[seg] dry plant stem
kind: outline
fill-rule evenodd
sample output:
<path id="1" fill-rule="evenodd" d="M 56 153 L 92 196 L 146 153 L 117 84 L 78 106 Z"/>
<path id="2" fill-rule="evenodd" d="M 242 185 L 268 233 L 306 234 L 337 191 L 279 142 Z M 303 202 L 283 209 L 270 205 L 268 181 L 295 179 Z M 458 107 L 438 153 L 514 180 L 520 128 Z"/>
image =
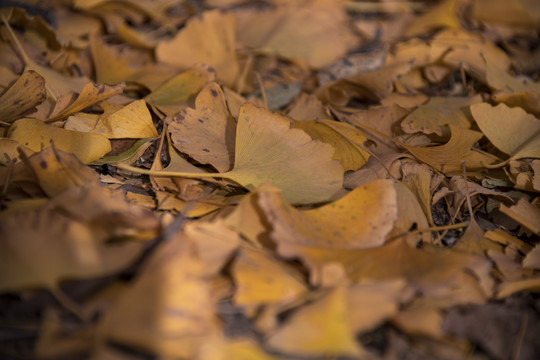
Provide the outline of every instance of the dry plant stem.
<path id="1" fill-rule="evenodd" d="M 52 294 L 61 305 L 69 311 L 78 317 L 82 320 L 87 320 L 81 307 L 74 301 L 70 298 L 62 291 L 58 288 L 54 287 L 50 289 Z"/>
<path id="2" fill-rule="evenodd" d="M 347 10 L 352 12 L 373 13 L 407 13 L 424 9 L 427 6 L 423 3 L 419 2 L 401 2 L 397 1 L 375 2 L 346 1 L 344 5 Z"/>
<path id="3" fill-rule="evenodd" d="M 408 236 L 408 235 L 421 233 L 428 232 L 435 232 L 461 228 L 469 226 L 469 222 L 463 222 L 461 223 L 460 223 L 449 225 L 431 227 L 423 229 L 418 229 L 395 235 L 389 239 L 387 240 L 391 241 L 401 237 Z"/>
<path id="4" fill-rule="evenodd" d="M 529 314 L 525 313 L 522 318 L 520 329 L 516 345 L 514 352 L 514 357 L 513 355 L 512 360 L 519 360 L 520 358 L 521 349 L 523 344 L 524 339 L 528 323 L 528 315 Z"/>
<path id="5" fill-rule="evenodd" d="M 474 216 L 472 205 L 469 193 L 467 181 L 466 168 L 466 164 L 465 166 L 466 161 L 462 161 L 463 175 L 462 175 L 465 181 L 465 192 L 468 209 L 470 214 L 471 222 L 476 224 L 476 222 Z"/>
<path id="6" fill-rule="evenodd" d="M 198 178 L 225 178 L 230 180 L 234 180 L 230 177 L 229 172 L 223 173 L 201 173 L 179 172 L 172 172 L 166 171 L 150 170 L 142 169 L 128 165 L 123 164 L 119 163 L 110 164 L 120 169 L 128 171 L 133 173 L 158 177 L 173 177 Z"/>
<path id="7" fill-rule="evenodd" d="M 256 74 L 257 79 L 260 89 L 263 102 L 264 108 L 268 109 L 268 103 L 267 98 L 262 79 L 259 73 L 258 72 L 254 73 Z"/>
<path id="8" fill-rule="evenodd" d="M 238 94 L 241 94 L 244 88 L 246 79 L 249 71 L 252 66 L 253 61 L 254 57 L 252 53 L 249 53 L 249 54 L 241 74 L 237 82 L 235 87 Z"/>

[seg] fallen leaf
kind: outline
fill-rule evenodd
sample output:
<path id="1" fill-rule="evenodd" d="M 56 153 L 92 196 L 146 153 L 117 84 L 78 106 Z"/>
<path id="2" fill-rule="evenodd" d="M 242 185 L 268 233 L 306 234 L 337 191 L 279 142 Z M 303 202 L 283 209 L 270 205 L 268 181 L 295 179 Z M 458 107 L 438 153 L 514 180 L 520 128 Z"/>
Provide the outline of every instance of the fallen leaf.
<path id="1" fill-rule="evenodd" d="M 382 323 L 398 313 L 400 305 L 410 300 L 414 293 L 412 288 L 408 287 L 406 282 L 402 279 L 391 280 L 379 282 L 363 281 L 355 284 L 349 287 L 347 296 L 348 308 L 348 318 L 354 333 L 361 333 L 372 330 Z"/>
<path id="2" fill-rule="evenodd" d="M 236 136 L 235 159 L 233 170 L 219 175 L 237 182 L 251 191 L 265 182 L 270 182 L 282 190 L 284 198 L 291 203 L 308 203 L 319 202 L 328 200 L 341 188 L 343 179 L 343 170 L 339 162 L 332 159 L 334 149 L 329 145 L 313 140 L 304 132 L 298 129 L 291 129 L 288 121 L 279 115 L 247 103 L 241 107 L 238 122 Z"/>
<path id="3" fill-rule="evenodd" d="M 432 30 L 440 28 L 460 28 L 460 22 L 457 13 L 459 9 L 459 2 L 456 0 L 444 0 L 431 8 L 426 12 L 412 21 L 405 30 L 405 36 L 410 36 L 420 34 Z"/>
<path id="4" fill-rule="evenodd" d="M 290 4 L 283 5 L 271 10 L 245 12 L 238 15 L 237 37 L 240 42 L 251 48 L 276 53 L 284 57 L 304 60 L 311 66 L 317 68 L 329 65 L 344 55 L 351 48 L 355 45 L 356 40 L 353 34 L 345 25 L 345 14 L 339 2 L 327 1 L 315 1 L 300 5 Z"/>
<path id="5" fill-rule="evenodd" d="M 315 140 L 330 144 L 335 150 L 333 159 L 340 161 L 345 171 L 352 170 L 356 170 L 363 166 L 368 161 L 370 154 L 364 148 L 364 143 L 367 139 L 366 135 L 360 130 L 346 123 L 328 120 L 314 120 L 310 121 L 293 121 L 293 127 L 303 130 Z"/>
<path id="6" fill-rule="evenodd" d="M 48 118 L 46 122 L 53 122 L 64 118 L 70 115 L 83 110 L 104 100 L 122 93 L 125 88 L 125 84 L 110 85 L 104 84 L 98 84 L 88 83 L 83 88 L 75 101 L 66 107 L 58 112 L 54 113 Z"/>
<path id="7" fill-rule="evenodd" d="M 144 98 L 147 103 L 157 106 L 162 111 L 171 116 L 183 109 L 187 104 L 191 97 L 198 93 L 208 82 L 215 81 L 216 74 L 214 69 L 205 64 L 197 64 L 189 69 L 171 78 L 159 86 Z"/>
<path id="8" fill-rule="evenodd" d="M 45 87 L 45 79 L 36 72 L 32 70 L 27 70 L 17 80 L 0 95 L 0 117 L 3 122 L 10 123 L 34 111 L 36 106 L 43 102 L 46 98 Z"/>
<path id="9" fill-rule="evenodd" d="M 521 26 L 534 28 L 540 24 L 540 9 L 535 1 L 519 0 L 476 0 L 472 2 L 472 16 L 476 19 L 488 23 L 500 23 L 512 26 Z"/>
<path id="10" fill-rule="evenodd" d="M 244 247 L 237 254 L 232 267 L 232 274 L 236 288 L 234 298 L 234 302 L 240 306 L 248 308 L 255 308 L 261 305 L 278 304 L 287 304 L 295 300 L 306 292 L 307 288 L 303 281 L 302 276 L 297 270 L 273 257 L 263 250 L 254 250 Z"/>
<path id="11" fill-rule="evenodd" d="M 458 127 L 467 129 L 471 127 L 471 121 L 467 115 L 468 111 L 467 107 L 472 104 L 481 102 L 481 98 L 479 95 L 472 98 L 462 97 L 433 97 L 425 104 L 420 106 L 403 119 L 401 123 L 401 127 L 403 131 L 409 134 L 420 132 L 427 134 L 433 133 L 439 136 L 443 136 L 443 131 L 442 126 L 452 124 Z"/>
<path id="12" fill-rule="evenodd" d="M 486 103 L 471 105 L 470 110 L 476 122 L 481 130 L 492 143 L 500 150 L 509 155 L 511 159 L 532 158 L 540 158 L 540 121 L 520 108 L 510 108 L 504 104 L 500 104 L 494 107 Z"/>
<path id="13" fill-rule="evenodd" d="M 482 137 L 482 133 L 466 129 L 459 128 L 452 124 L 449 125 L 451 133 L 450 140 L 445 144 L 438 146 L 426 147 L 414 146 L 403 144 L 399 144 L 404 147 L 412 154 L 420 160 L 438 170 L 448 174 L 456 173 L 461 171 L 463 161 L 465 160 L 466 168 L 471 170 L 483 168 L 485 164 L 490 164 L 496 161 L 496 157 L 477 151 L 471 149 L 476 142 Z"/>
<path id="14" fill-rule="evenodd" d="M 222 220 L 212 222 L 194 223 L 187 224 L 184 229 L 186 235 L 190 238 L 197 249 L 197 252 L 201 261 L 204 266 L 203 273 L 210 275 L 218 273 L 221 269 L 232 256 L 232 253 L 237 249 L 240 244 L 241 239 L 239 234 L 235 231 L 229 228 Z"/>
<path id="15" fill-rule="evenodd" d="M 348 356 L 369 358 L 367 353 L 356 343 L 348 320 L 346 307 L 347 293 L 345 287 L 337 287 L 312 303 L 302 307 L 292 314 L 288 321 L 268 338 L 267 344 L 273 349 L 283 353 L 298 356 Z"/>
<path id="16" fill-rule="evenodd" d="M 144 100 L 136 100 L 129 104 L 118 109 L 119 110 L 104 113 L 100 116 L 92 116 L 76 115 L 69 118 L 64 127 L 65 129 L 74 130 L 91 134 L 98 134 L 107 137 L 108 139 L 131 138 L 155 138 L 159 136 L 153 123 L 151 115 Z"/>
<path id="17" fill-rule="evenodd" d="M 540 209 L 534 206 L 530 203 L 524 198 L 520 198 L 515 205 L 508 207 L 501 203 L 499 210 L 519 223 L 537 235 L 540 234 L 540 224 L 538 220 L 540 217 Z"/>
<path id="18" fill-rule="evenodd" d="M 189 108 L 176 115 L 168 124 L 172 143 L 174 147 L 201 163 L 213 165 L 220 173 L 229 170 L 234 158 L 234 131 L 235 123 L 229 113 L 223 92 L 217 83 L 209 83 L 198 95 L 195 102 L 195 109 Z"/>
<path id="19" fill-rule="evenodd" d="M 29 157 L 27 163 L 32 169 L 37 178 L 42 189 L 49 197 L 53 197 L 72 187 L 82 186 L 86 184 L 99 184 L 99 179 L 94 170 L 84 164 L 74 155 L 52 147 L 49 147 Z"/>
<path id="20" fill-rule="evenodd" d="M 125 291 L 101 318 L 98 336 L 103 341 L 113 341 L 128 347 L 143 349 L 156 355 L 170 357 L 193 358 L 203 344 L 218 335 L 219 330 L 214 312 L 215 305 L 209 293 L 209 285 L 203 276 L 202 267 L 191 242 L 180 234 L 170 239 L 153 254 L 132 286 Z"/>
<path id="21" fill-rule="evenodd" d="M 271 235 L 278 247 L 281 254 L 290 246 L 303 245 L 332 249 L 354 249 L 374 247 L 384 244 L 386 237 L 393 228 L 397 217 L 397 194 L 392 180 L 378 180 L 355 189 L 337 201 L 315 209 L 307 210 L 297 210 L 286 203 L 276 191 L 259 192 L 259 204 L 264 211 L 273 229 Z M 337 217 L 340 221 L 336 222 Z"/>
<path id="22" fill-rule="evenodd" d="M 5 218 L 0 219 L 0 233 L 2 240 L 0 244 L 0 291 L 15 291 L 43 287 L 53 290 L 58 288 L 60 281 L 70 279 L 82 279 L 103 276 L 119 271 L 134 261 L 142 249 L 141 244 L 133 243 L 118 245 L 105 245 L 105 233 L 99 229 L 85 223 L 73 220 L 58 212 L 40 210 L 16 214 Z"/>
<path id="23" fill-rule="evenodd" d="M 172 40 L 161 42 L 156 49 L 156 55 L 159 61 L 186 69 L 197 63 L 204 63 L 214 68 L 219 79 L 229 86 L 233 85 L 239 73 L 239 67 L 235 52 L 236 43 L 235 26 L 235 17 L 232 13 L 225 14 L 214 10 L 204 12 L 201 17 L 190 19 L 184 28 L 180 30 Z"/>
<path id="24" fill-rule="evenodd" d="M 74 154 L 84 163 L 89 163 L 102 157 L 112 149 L 109 140 L 104 136 L 97 134 L 86 133 L 58 128 L 46 124 L 40 120 L 25 118 L 14 122 L 10 128 L 8 133 L 8 137 L 19 142 L 34 151 L 38 152 L 54 143 L 55 147 L 63 151 Z"/>

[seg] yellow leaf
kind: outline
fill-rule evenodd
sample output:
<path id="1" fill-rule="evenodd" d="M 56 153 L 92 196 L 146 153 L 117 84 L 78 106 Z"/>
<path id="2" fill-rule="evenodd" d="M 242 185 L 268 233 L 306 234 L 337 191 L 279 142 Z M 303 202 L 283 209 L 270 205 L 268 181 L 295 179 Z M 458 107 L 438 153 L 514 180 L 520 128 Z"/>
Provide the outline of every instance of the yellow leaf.
<path id="1" fill-rule="evenodd" d="M 503 24 L 509 26 L 536 28 L 540 23 L 540 7 L 536 1 L 524 0 L 474 0 L 472 3 L 472 17 L 483 22 Z"/>
<path id="2" fill-rule="evenodd" d="M 508 207 L 501 203 L 500 211 L 513 219 L 534 233 L 540 236 L 540 222 L 537 220 L 540 219 L 540 209 L 528 202 L 524 197 L 518 200 L 517 204 L 512 206 Z"/>
<path id="3" fill-rule="evenodd" d="M 332 290 L 314 302 L 303 306 L 293 313 L 283 326 L 270 336 L 267 343 L 271 348 L 287 354 L 306 357 L 315 356 L 349 356 L 358 357 L 362 355 L 368 358 L 366 353 L 356 342 L 348 321 L 346 301 L 346 290 L 343 286 Z"/>
<path id="4" fill-rule="evenodd" d="M 277 244 L 279 249 L 284 249 L 289 245 L 305 245 L 326 248 L 356 249 L 380 246 L 385 242 L 387 234 L 393 229 L 397 216 L 397 196 L 394 184 L 391 180 L 378 180 L 355 189 L 337 201 L 315 209 L 307 210 L 297 210 L 286 203 L 275 191 L 259 192 L 259 204 L 264 211 L 273 228 L 271 236 Z"/>
<path id="5" fill-rule="evenodd" d="M 122 93 L 125 88 L 125 84 L 110 85 L 106 84 L 98 84 L 88 83 L 83 88 L 75 101 L 65 108 L 54 114 L 52 113 L 47 122 L 53 122 L 59 120 L 77 112 L 81 111 L 106 99 Z"/>
<path id="6" fill-rule="evenodd" d="M 157 131 L 153 123 L 151 115 L 144 100 L 137 100 L 115 111 L 107 111 L 102 115 L 97 117 L 92 114 L 79 114 L 69 118 L 65 125 L 65 128 L 104 136 L 110 139 L 127 138 L 154 138 L 158 136 Z"/>
<path id="7" fill-rule="evenodd" d="M 39 211 L 22 212 L 0 220 L 0 287 L 0 291 L 15 291 L 38 287 L 57 288 L 61 280 L 70 279 L 78 279 L 108 275 L 124 268 L 136 259 L 142 249 L 141 245 L 134 243 L 126 244 L 119 246 L 108 246 L 103 243 L 105 239 L 105 233 L 99 229 L 69 218 L 59 212 L 43 210 Z"/>
<path id="8" fill-rule="evenodd" d="M 202 345 L 209 342 L 218 332 L 217 319 L 215 315 L 215 305 L 210 293 L 209 283 L 204 278 L 202 266 L 190 241 L 180 234 L 171 238 L 154 252 L 139 274 L 133 285 L 122 294 L 101 318 L 99 337 L 101 341 L 109 341 L 144 350 L 162 357 L 193 359 Z"/>
<path id="9" fill-rule="evenodd" d="M 483 168 L 485 164 L 490 164 L 496 161 L 496 158 L 487 154 L 472 150 L 472 146 L 483 136 L 480 132 L 459 128 L 452 124 L 450 125 L 451 135 L 450 140 L 445 144 L 438 146 L 424 147 L 401 144 L 404 147 L 412 154 L 420 160 L 436 169 L 445 173 L 455 173 L 461 171 L 462 167 L 462 162 L 465 161 L 467 169 L 478 169 Z"/>
<path id="10" fill-rule="evenodd" d="M 540 269 L 540 246 L 538 243 L 524 258 L 522 263 L 524 268 L 529 268 Z"/>
<path id="11" fill-rule="evenodd" d="M 218 171 L 223 172 L 229 170 L 233 161 L 234 151 L 234 121 L 229 113 L 223 92 L 217 83 L 209 83 L 198 95 L 195 102 L 195 109 L 189 108 L 184 110 L 173 118 L 168 125 L 173 146 L 201 163 L 213 165 Z"/>
<path id="12" fill-rule="evenodd" d="M 49 147 L 33 155 L 28 159 L 28 163 L 38 179 L 40 185 L 43 190 L 48 196 L 52 197 L 59 194 L 69 188 L 75 186 L 80 186 L 93 183 L 98 185 L 99 181 L 98 175 L 94 170 L 80 162 L 80 160 L 72 154 L 66 153 L 58 149 Z"/>
<path id="13" fill-rule="evenodd" d="M 397 313 L 401 304 L 409 301 L 414 294 L 413 289 L 407 286 L 407 282 L 398 278 L 393 280 L 375 282 L 365 281 L 352 285 L 349 289 L 347 298 L 348 304 L 348 317 L 352 328 L 355 333 L 370 331 Z"/>
<path id="14" fill-rule="evenodd" d="M 458 127 L 470 129 L 471 122 L 467 116 L 468 110 L 463 108 L 482 101 L 480 95 L 471 98 L 463 97 L 434 97 L 430 99 L 428 103 L 420 106 L 408 115 L 401 123 L 401 127 L 403 131 L 409 134 L 420 132 L 427 134 L 433 133 L 439 136 L 443 136 L 443 131 L 442 126 L 452 124 Z"/>
<path id="15" fill-rule="evenodd" d="M 187 224 L 184 228 L 185 234 L 191 239 L 198 251 L 199 257 L 204 266 L 203 273 L 210 275 L 216 275 L 230 258 L 233 251 L 235 251 L 239 245 L 241 240 L 240 235 L 235 231 L 227 227 L 223 220 L 218 220 L 213 222 L 196 222 Z"/>
<path id="16" fill-rule="evenodd" d="M 368 161 L 370 154 L 366 152 L 362 146 L 367 139 L 364 133 L 360 130 L 346 123 L 328 120 L 314 121 L 294 121 L 292 126 L 303 130 L 314 139 L 327 143 L 333 146 L 335 150 L 334 159 L 340 161 L 345 171 L 352 170 L 356 170 L 363 166 Z"/>
<path id="17" fill-rule="evenodd" d="M 197 64 L 191 68 L 171 78 L 164 83 L 160 85 L 145 97 L 146 102 L 156 106 L 162 111 L 171 116 L 177 113 L 184 106 L 186 106 L 191 97 L 198 93 L 205 84 L 215 80 L 216 75 L 212 68 L 205 64 Z"/>
<path id="18" fill-rule="evenodd" d="M 426 12 L 412 21 L 406 29 L 404 35 L 407 36 L 417 35 L 432 30 L 445 27 L 450 28 L 460 28 L 460 22 L 457 15 L 459 1 L 455 0 L 445 0 L 430 8 L 427 12 Z"/>
<path id="19" fill-rule="evenodd" d="M 251 308 L 266 304 L 286 304 L 291 302 L 307 291 L 307 288 L 304 283 L 302 278 L 302 274 L 292 267 L 274 258 L 269 254 L 261 250 L 251 250 L 243 247 L 236 257 L 232 269 L 232 274 L 236 287 L 234 298 L 235 303 L 241 306 Z"/>
<path id="20" fill-rule="evenodd" d="M 346 15 L 339 1 L 315 1 L 296 6 L 288 4 L 284 6 L 279 6 L 273 10 L 239 13 L 237 36 L 239 41 L 252 48 L 273 52 L 287 58 L 304 60 L 311 66 L 318 68 L 329 65 L 344 55 L 356 42 L 354 35 L 348 28 L 346 24 Z"/>
<path id="21" fill-rule="evenodd" d="M 87 163 L 91 162 L 100 158 L 111 150 L 111 146 L 109 140 L 102 135 L 86 133 L 58 128 L 46 124 L 39 120 L 27 118 L 15 121 L 10 128 L 7 136 L 36 152 L 51 146 L 52 141 L 55 147 L 63 151 L 76 155 L 82 162 Z"/>
<path id="22" fill-rule="evenodd" d="M 313 140 L 304 132 L 298 129 L 291 129 L 288 120 L 281 116 L 268 110 L 247 103 L 241 106 L 236 135 L 235 160 L 233 170 L 220 175 L 235 181 L 250 190 L 254 189 L 265 182 L 270 182 L 283 191 L 283 196 L 289 203 L 311 203 L 329 200 L 342 186 L 343 178 L 343 169 L 339 162 L 332 159 L 334 149 L 329 145 Z"/>
<path id="23" fill-rule="evenodd" d="M 96 74 L 95 76 L 98 83 L 119 83 L 129 79 L 138 71 L 134 68 L 133 68 L 128 60 L 119 56 L 113 49 L 105 45 L 105 43 L 97 36 L 91 36 L 90 41 L 90 47 Z"/>
<path id="24" fill-rule="evenodd" d="M 521 108 L 510 108 L 504 104 L 500 104 L 494 107 L 486 103 L 471 106 L 471 112 L 476 122 L 481 130 L 486 136 L 498 149 L 511 156 L 512 159 L 531 158 L 540 158 L 540 121 L 532 115 L 528 114 Z"/>
<path id="25" fill-rule="evenodd" d="M 239 66 L 236 58 L 235 17 L 233 13 L 225 14 L 217 10 L 203 12 L 202 17 L 195 17 L 189 20 L 186 25 L 172 40 L 160 43 L 156 49 L 156 56 L 159 61 L 185 69 L 197 63 L 204 63 L 211 66 L 216 70 L 218 78 L 229 86 L 233 86 L 239 71 Z"/>
<path id="26" fill-rule="evenodd" d="M 43 102 L 46 98 L 45 89 L 45 79 L 33 70 L 26 70 L 0 97 L 0 119 L 4 122 L 9 123 L 20 118 L 26 114 L 30 113 L 34 110 L 36 106 Z"/>

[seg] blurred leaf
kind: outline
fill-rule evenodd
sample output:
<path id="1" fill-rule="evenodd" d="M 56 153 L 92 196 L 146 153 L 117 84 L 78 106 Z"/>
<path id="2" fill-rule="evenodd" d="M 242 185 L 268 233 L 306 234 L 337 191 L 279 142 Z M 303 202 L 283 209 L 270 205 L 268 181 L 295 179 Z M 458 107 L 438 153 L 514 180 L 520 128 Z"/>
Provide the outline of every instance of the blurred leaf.
<path id="1" fill-rule="evenodd" d="M 8 137 L 26 146 L 36 152 L 48 147 L 53 143 L 55 147 L 63 151 L 74 154 L 84 163 L 89 163 L 102 157 L 112 149 L 109 140 L 104 136 L 97 134 L 86 133 L 58 128 L 46 124 L 40 120 L 25 118 L 14 122 L 10 128 L 8 133 Z"/>
<path id="2" fill-rule="evenodd" d="M 36 110 L 35 107 L 44 101 L 46 97 L 45 88 L 45 80 L 36 71 L 28 70 L 23 73 L 0 97 L 0 118 L 2 122 L 10 123 Z"/>

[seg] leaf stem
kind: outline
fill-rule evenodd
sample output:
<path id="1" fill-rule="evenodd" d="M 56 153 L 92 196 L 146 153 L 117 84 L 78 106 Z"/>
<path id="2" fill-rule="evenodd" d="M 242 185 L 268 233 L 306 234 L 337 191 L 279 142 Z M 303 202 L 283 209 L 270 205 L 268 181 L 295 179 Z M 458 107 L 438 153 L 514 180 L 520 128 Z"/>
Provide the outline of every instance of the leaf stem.
<path id="1" fill-rule="evenodd" d="M 231 180 L 233 180 L 230 175 L 230 172 L 222 173 L 201 173 L 179 172 L 175 172 L 155 170 L 151 170 L 143 169 L 120 163 L 115 163 L 111 165 L 113 165 L 120 169 L 132 172 L 133 173 L 152 176 L 157 177 L 174 177 L 197 178 L 225 178 Z"/>

